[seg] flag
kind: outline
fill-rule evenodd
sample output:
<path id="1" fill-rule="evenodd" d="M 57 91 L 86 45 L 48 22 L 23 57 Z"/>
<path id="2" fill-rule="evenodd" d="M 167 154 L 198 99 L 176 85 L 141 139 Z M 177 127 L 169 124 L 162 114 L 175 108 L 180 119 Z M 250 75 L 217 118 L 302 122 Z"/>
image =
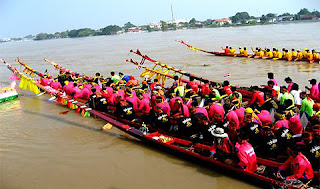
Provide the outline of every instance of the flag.
<path id="1" fill-rule="evenodd" d="M 223 79 L 227 79 L 231 77 L 231 74 L 229 73 L 227 74 L 223 74 Z"/>

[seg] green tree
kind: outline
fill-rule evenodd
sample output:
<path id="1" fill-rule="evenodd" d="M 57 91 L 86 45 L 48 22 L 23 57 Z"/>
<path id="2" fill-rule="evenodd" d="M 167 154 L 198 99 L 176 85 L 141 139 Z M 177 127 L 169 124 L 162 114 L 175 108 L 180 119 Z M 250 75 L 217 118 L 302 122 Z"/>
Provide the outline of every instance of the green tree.
<path id="1" fill-rule="evenodd" d="M 279 14 L 279 18 L 281 16 L 291 16 L 291 14 L 287 12 L 288 13 L 284 13 L 280 15 Z"/>
<path id="2" fill-rule="evenodd" d="M 72 31 L 71 29 L 68 33 L 68 35 L 70 38 L 74 38 L 78 36 L 79 31 L 74 29 Z"/>
<path id="3" fill-rule="evenodd" d="M 91 36 L 95 35 L 95 30 L 93 30 L 89 28 L 82 28 L 84 29 L 79 29 L 78 32 L 77 37 L 84 37 Z"/>
<path id="4" fill-rule="evenodd" d="M 167 31 L 168 29 L 168 24 L 166 22 L 162 21 L 160 21 L 161 23 L 161 30 L 163 31 Z"/>
<path id="5" fill-rule="evenodd" d="M 41 33 L 37 34 L 34 40 L 43 40 L 47 39 L 47 35 L 49 34 L 46 33 Z"/>
<path id="6" fill-rule="evenodd" d="M 122 28 L 116 25 L 110 25 L 105 27 L 101 29 L 100 28 L 101 32 L 98 34 L 103 35 L 111 35 L 116 34 L 116 32 L 121 30 Z"/>
<path id="7" fill-rule="evenodd" d="M 260 19 L 261 24 L 264 24 L 268 22 L 268 18 L 264 15 L 262 15 L 262 17 Z"/>
<path id="8" fill-rule="evenodd" d="M 270 13 L 269 12 L 266 16 L 266 17 L 271 18 L 275 18 L 276 16 L 276 14 Z"/>
<path id="9" fill-rule="evenodd" d="M 176 24 L 174 23 L 170 24 L 168 24 L 168 28 L 174 30 L 178 29 L 177 28 Z"/>
<path id="10" fill-rule="evenodd" d="M 65 31 L 63 32 L 61 32 L 60 35 L 61 38 L 68 38 L 69 37 L 67 32 Z"/>
<path id="11" fill-rule="evenodd" d="M 302 9 L 296 14 L 300 16 L 303 15 L 310 15 L 311 14 L 309 10 L 305 8 Z"/>
<path id="12" fill-rule="evenodd" d="M 206 19 L 208 20 L 204 21 L 204 24 L 208 26 L 212 24 L 213 20 L 211 19 Z"/>
<path id="13" fill-rule="evenodd" d="M 124 24 L 123 29 L 125 29 L 125 32 L 128 32 L 128 28 L 135 27 L 137 27 L 135 25 L 130 22 L 126 22 L 128 23 Z"/>
<path id="14" fill-rule="evenodd" d="M 189 21 L 189 27 L 193 27 L 191 28 L 197 27 L 195 25 L 197 21 L 195 20 L 197 19 L 193 18 Z"/>
<path id="15" fill-rule="evenodd" d="M 250 15 L 246 12 L 238 12 L 233 16 L 231 18 L 232 22 L 235 23 L 236 23 L 248 20 L 250 19 Z"/>

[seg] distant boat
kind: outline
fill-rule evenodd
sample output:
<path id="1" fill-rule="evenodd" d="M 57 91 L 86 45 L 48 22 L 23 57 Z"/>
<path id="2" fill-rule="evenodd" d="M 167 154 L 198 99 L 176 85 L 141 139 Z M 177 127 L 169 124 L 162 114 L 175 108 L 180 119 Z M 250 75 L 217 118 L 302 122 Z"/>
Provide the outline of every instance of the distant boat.
<path id="1" fill-rule="evenodd" d="M 16 90 L 15 89 L 16 84 L 14 80 L 10 85 L 11 86 L 3 87 L 0 86 L 0 103 L 7 101 L 10 101 L 18 97 L 18 94 Z"/>

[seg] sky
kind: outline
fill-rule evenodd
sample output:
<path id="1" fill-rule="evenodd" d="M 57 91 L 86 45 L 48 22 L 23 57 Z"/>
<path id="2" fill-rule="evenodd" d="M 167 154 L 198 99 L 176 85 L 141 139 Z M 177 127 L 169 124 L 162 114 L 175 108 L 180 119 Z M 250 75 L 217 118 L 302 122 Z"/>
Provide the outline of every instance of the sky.
<path id="1" fill-rule="evenodd" d="M 195 18 L 201 21 L 232 16 L 239 12 L 247 12 L 251 15 L 256 16 L 261 16 L 262 14 L 273 13 L 281 14 L 287 12 L 292 13 L 296 13 L 302 8 L 307 8 L 311 11 L 316 10 L 320 11 L 320 0 L 116 0 L 112 1 L 106 0 L 14 0 L 0 0 L 0 8 L 1 12 L 0 21 L 0 38 L 11 37 L 22 37 L 30 34 L 35 35 L 42 32 L 47 33 L 52 33 L 75 29 L 86 28 L 99 29 L 109 25 L 117 25 L 122 26 L 129 21 L 136 25 L 143 25 L 162 20 L 166 21 L 171 20 L 171 4 L 173 7 L 174 19 L 188 19 Z"/>

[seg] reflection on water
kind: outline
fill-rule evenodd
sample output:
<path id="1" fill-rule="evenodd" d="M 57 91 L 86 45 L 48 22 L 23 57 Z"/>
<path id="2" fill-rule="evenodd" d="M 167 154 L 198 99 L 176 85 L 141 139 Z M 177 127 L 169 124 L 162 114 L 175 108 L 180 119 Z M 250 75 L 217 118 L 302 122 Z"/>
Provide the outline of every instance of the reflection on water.
<path id="1" fill-rule="evenodd" d="M 249 184 L 184 160 L 163 152 L 143 145 L 138 141 L 115 129 L 105 132 L 100 129 L 106 123 L 101 120 L 90 118 L 84 118 L 71 111 L 66 115 L 59 114 L 60 111 L 66 111 L 64 107 L 48 101 L 49 96 L 43 95 L 39 97 L 24 91 L 19 91 L 22 95 L 14 101 L 0 104 L 0 188 L 122 188 L 138 189 L 145 188 L 186 188 L 257 188 Z M 274 72 L 280 85 L 284 85 L 284 78 L 289 76 L 302 87 L 308 85 L 308 79 L 315 78 L 320 80 L 319 73 L 320 65 L 303 62 L 292 62 L 226 57 L 221 57 L 194 52 L 175 42 L 176 39 L 182 39 L 199 48 L 216 51 L 221 51 L 220 47 L 227 45 L 235 47 L 242 46 L 250 47 L 261 46 L 275 47 L 319 49 L 319 37 L 320 22 L 296 24 L 221 28 L 135 34 L 129 34 L 117 36 L 103 36 L 78 39 L 65 39 L 1 44 L 1 55 L 11 64 L 17 56 L 42 73 L 46 69 L 55 76 L 58 72 L 42 60 L 47 58 L 75 71 L 92 76 L 98 71 L 108 77 L 112 71 L 138 76 L 142 72 L 124 61 L 129 58 L 139 59 L 136 55 L 128 54 L 128 50 L 139 48 L 142 52 L 163 63 L 206 78 L 217 81 L 223 81 L 223 74 L 231 73 L 230 83 L 246 86 L 265 84 L 267 80 L 267 72 Z M 0 65 L 0 83 L 8 83 L 11 74 L 5 67 Z M 152 63 L 145 62 L 145 66 L 152 67 Z"/>

